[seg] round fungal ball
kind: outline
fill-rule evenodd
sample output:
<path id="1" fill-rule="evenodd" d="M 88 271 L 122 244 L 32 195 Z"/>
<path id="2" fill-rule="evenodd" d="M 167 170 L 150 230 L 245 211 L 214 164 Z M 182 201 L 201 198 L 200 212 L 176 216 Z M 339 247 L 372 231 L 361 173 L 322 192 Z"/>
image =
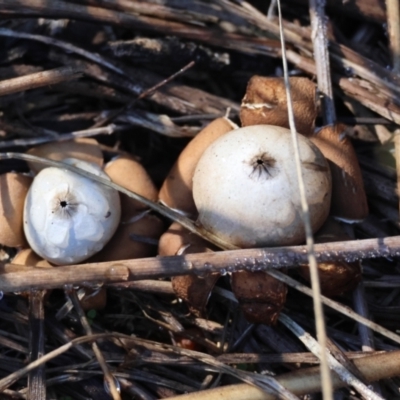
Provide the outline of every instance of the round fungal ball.
<path id="1" fill-rule="evenodd" d="M 27 240 L 31 247 L 37 254 L 55 264 L 68 264 L 77 263 L 86 259 L 103 248 L 115 232 L 120 220 L 120 204 L 118 192 L 73 172 L 64 169 L 51 167 L 42 170 L 34 179 L 25 201 L 24 212 L 24 229 Z M 104 178 L 108 179 L 98 166 L 82 161 L 71 159 L 63 160 L 77 167 Z"/>
<path id="2" fill-rule="evenodd" d="M 232 131 L 221 137 L 208 147 L 198 162 L 193 179 L 193 195 L 199 214 L 198 220 L 204 227 L 224 240 L 243 248 L 249 247 L 292 245 L 302 243 L 305 239 L 304 225 L 302 219 L 300 197 L 291 135 L 289 129 L 268 125 L 254 125 Z M 303 175 L 313 231 L 315 231 L 322 225 L 329 213 L 331 192 L 331 178 L 328 163 L 319 150 L 307 138 L 298 135 Z"/>

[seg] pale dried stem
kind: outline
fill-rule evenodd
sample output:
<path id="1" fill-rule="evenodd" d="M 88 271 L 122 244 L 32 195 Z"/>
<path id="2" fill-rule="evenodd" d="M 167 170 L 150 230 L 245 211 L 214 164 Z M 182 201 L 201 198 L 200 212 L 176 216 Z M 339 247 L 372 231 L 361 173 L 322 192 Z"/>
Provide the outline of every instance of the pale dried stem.
<path id="1" fill-rule="evenodd" d="M 300 194 L 302 217 L 304 224 L 306 238 L 308 261 L 310 273 L 315 320 L 318 341 L 322 349 L 325 349 L 327 340 L 324 314 L 321 299 L 321 293 L 317 261 L 314 250 L 314 242 L 309 209 L 303 177 L 298 140 L 298 134 L 296 130 L 288 70 L 286 55 L 285 39 L 283 27 L 280 0 L 277 1 L 278 10 L 280 34 L 282 53 L 282 59 L 287 100 L 289 125 L 292 137 L 296 167 L 299 194 Z M 321 376 L 323 396 L 325 400 L 329 400 L 333 399 L 332 391 L 332 384 L 326 352 L 323 351 L 319 354 L 321 362 Z"/>
<path id="2" fill-rule="evenodd" d="M 56 84 L 78 78 L 83 74 L 78 68 L 67 66 L 45 71 L 38 72 L 23 76 L 0 81 L 0 96 L 2 96 L 20 92 L 32 89 Z"/>

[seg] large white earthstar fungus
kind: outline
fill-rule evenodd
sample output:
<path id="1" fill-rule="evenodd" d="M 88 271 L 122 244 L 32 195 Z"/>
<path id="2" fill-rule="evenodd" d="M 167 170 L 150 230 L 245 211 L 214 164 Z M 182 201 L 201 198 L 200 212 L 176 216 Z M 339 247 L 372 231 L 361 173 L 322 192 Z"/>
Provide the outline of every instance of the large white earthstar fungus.
<path id="1" fill-rule="evenodd" d="M 102 249 L 113 235 L 119 223 L 121 211 L 118 192 L 101 184 L 66 169 L 50 167 L 44 169 L 35 177 L 25 200 L 24 215 L 24 229 L 27 240 L 33 250 L 43 258 L 55 264 L 66 264 L 79 263 Z M 104 178 L 109 179 L 105 173 L 97 165 L 74 159 L 66 159 L 65 162 Z"/>
<path id="2" fill-rule="evenodd" d="M 199 213 L 198 222 L 206 229 L 228 242 L 243 248 L 267 246 L 277 246 L 299 244 L 305 241 L 305 235 L 292 139 L 289 129 L 270 125 L 254 125 L 232 131 L 219 138 L 208 147 L 198 162 L 193 179 L 193 196 Z M 327 217 L 330 209 L 331 185 L 331 177 L 328 163 L 316 146 L 303 136 L 299 135 L 298 140 L 307 201 L 309 205 L 312 228 L 314 232 L 319 229 Z"/>

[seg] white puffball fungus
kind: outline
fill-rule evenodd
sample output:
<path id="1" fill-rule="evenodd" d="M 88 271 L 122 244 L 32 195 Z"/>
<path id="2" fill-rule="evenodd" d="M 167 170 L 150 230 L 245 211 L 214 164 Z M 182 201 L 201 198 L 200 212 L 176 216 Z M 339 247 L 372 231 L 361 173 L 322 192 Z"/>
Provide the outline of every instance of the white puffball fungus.
<path id="1" fill-rule="evenodd" d="M 208 147 L 198 162 L 193 179 L 193 194 L 196 206 L 199 212 L 198 222 L 205 228 L 226 241 L 243 248 L 252 247 L 289 245 L 302 243 L 305 239 L 304 225 L 302 219 L 300 198 L 291 133 L 288 129 L 270 125 L 254 125 L 232 131 L 221 137 Z M 313 231 L 317 231 L 329 214 L 331 191 L 331 178 L 328 163 L 316 146 L 303 136 L 298 135 L 303 175 Z"/>
<path id="2" fill-rule="evenodd" d="M 50 167 L 42 170 L 34 179 L 25 201 L 24 212 L 24 229 L 27 240 L 31 247 L 37 254 L 55 264 L 70 264 L 82 261 L 101 250 L 113 235 L 120 221 L 120 202 L 118 192 L 80 175 L 65 169 Z M 107 179 L 107 175 L 96 165 L 74 159 L 66 159 L 65 162 Z"/>

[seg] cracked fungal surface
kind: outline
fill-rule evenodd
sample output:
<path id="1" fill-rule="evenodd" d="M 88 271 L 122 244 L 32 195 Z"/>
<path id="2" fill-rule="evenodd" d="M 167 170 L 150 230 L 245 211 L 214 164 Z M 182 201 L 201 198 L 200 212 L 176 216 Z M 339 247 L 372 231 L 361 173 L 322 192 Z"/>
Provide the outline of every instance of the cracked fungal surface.
<path id="1" fill-rule="evenodd" d="M 256 154 L 250 161 L 250 166 L 252 167 L 252 171 L 249 176 L 254 179 L 267 179 L 273 177 L 280 172 L 276 166 L 276 159 L 275 159 L 267 153 L 263 152 L 264 153 Z"/>
<path id="2" fill-rule="evenodd" d="M 80 262 L 102 249 L 114 233 L 119 223 L 120 217 L 120 207 L 119 196 L 117 192 L 80 175 L 67 170 L 50 167 L 42 170 L 34 179 L 26 198 L 24 212 L 24 231 L 30 245 L 35 252 L 44 258 L 56 264 L 68 264 Z M 65 161 L 94 174 L 108 178 L 97 166 L 81 161 L 70 159 Z"/>
<path id="3" fill-rule="evenodd" d="M 268 125 L 254 125 L 232 131 L 216 140 L 204 153 L 197 165 L 193 180 L 193 195 L 199 214 L 198 222 L 211 232 L 240 247 L 272 246 L 298 244 L 303 242 L 305 238 L 304 228 L 301 216 L 301 208 L 292 140 L 289 129 Z M 299 142 L 303 175 L 314 232 L 320 227 L 329 213 L 331 190 L 331 179 L 328 163 L 319 150 L 306 137 L 298 136 Z"/>

